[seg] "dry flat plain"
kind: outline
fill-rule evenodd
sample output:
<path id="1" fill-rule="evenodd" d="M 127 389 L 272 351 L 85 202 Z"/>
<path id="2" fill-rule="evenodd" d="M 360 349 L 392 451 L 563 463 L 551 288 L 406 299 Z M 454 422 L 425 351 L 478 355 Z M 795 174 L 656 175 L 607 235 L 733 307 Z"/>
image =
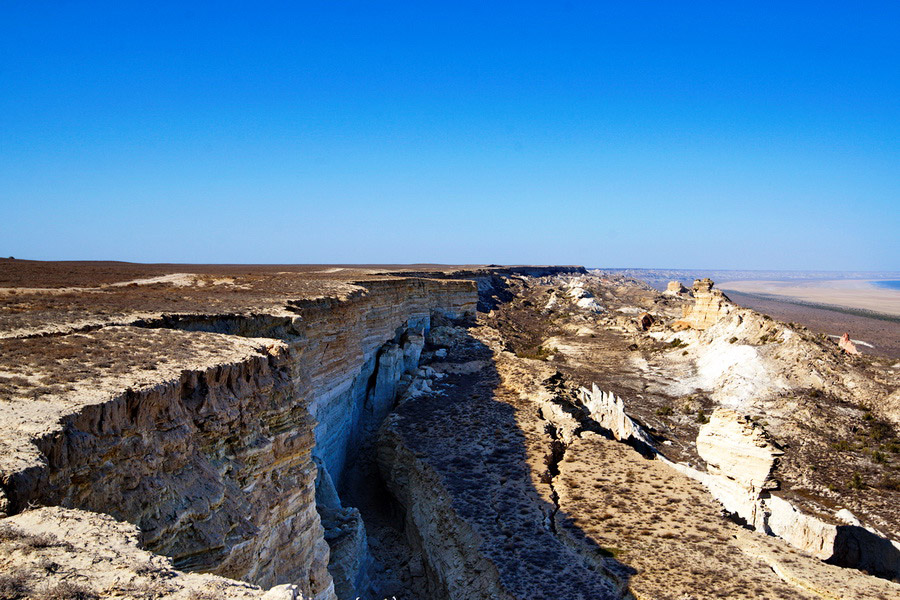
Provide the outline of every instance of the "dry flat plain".
<path id="1" fill-rule="evenodd" d="M 753 294 L 762 294 L 789 298 L 817 305 L 827 305 L 845 307 L 900 317 L 900 290 L 894 290 L 881 288 L 866 280 L 841 280 L 823 281 L 817 280 L 804 282 L 786 281 L 740 281 L 719 283 L 719 287 L 724 290 Z"/>
<path id="2" fill-rule="evenodd" d="M 797 302 L 786 297 L 754 295 L 729 291 L 729 296 L 738 304 L 768 315 L 782 322 L 794 322 L 807 327 L 812 331 L 829 336 L 839 336 L 846 332 L 855 340 L 860 340 L 869 345 L 860 345 L 861 351 L 867 354 L 900 360 L 900 317 L 890 317 L 866 313 L 849 311 L 845 309 L 819 307 Z"/>

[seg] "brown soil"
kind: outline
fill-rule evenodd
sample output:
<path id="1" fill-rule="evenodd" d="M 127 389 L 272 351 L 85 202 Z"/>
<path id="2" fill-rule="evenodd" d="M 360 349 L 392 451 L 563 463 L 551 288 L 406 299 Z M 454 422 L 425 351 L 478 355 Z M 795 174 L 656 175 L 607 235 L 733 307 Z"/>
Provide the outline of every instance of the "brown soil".
<path id="1" fill-rule="evenodd" d="M 821 308 L 736 292 L 728 292 L 728 296 L 737 304 L 769 315 L 780 321 L 798 323 L 817 333 L 829 335 L 839 335 L 848 331 L 852 338 L 863 340 L 874 345 L 874 349 L 861 345 L 857 348 L 864 354 L 900 359 L 900 320 L 894 319 L 877 318 L 834 309 Z"/>

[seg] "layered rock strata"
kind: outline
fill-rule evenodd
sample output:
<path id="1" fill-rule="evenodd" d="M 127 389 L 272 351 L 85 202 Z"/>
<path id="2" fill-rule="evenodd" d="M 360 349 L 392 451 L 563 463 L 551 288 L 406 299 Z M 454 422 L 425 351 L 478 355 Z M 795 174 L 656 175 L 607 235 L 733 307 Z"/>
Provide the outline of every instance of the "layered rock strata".
<path id="1" fill-rule="evenodd" d="M 315 497 L 317 472 L 338 487 L 348 464 L 390 410 L 402 376 L 415 368 L 431 318 L 463 319 L 474 314 L 476 298 L 472 281 L 388 279 L 367 281 L 366 287 L 344 297 L 288 301 L 288 315 L 173 315 L 138 323 L 151 328 L 103 327 L 90 333 L 2 342 L 10 347 L 24 348 L 42 379 L 57 377 L 51 368 L 42 374 L 41 357 L 70 354 L 73 346 L 88 356 L 114 349 L 119 356 L 80 367 L 66 383 L 34 402 L 29 395 L 0 405 L 7 427 L 0 441 L 7 444 L 0 469 L 5 513 L 16 513 L 33 504 L 60 505 L 107 513 L 139 525 L 145 548 L 173 557 L 177 568 L 215 573 L 267 587 L 292 582 L 308 598 L 334 598 L 327 539 L 336 542 L 334 568 L 348 597 L 365 584 L 366 544 L 362 521 L 333 494 L 319 492 L 328 532 L 323 531 Z M 351 523 L 356 536 L 337 536 Z M 262 334 L 284 340 L 235 337 Z M 174 360 L 166 356 L 175 348 L 184 349 Z"/>
<path id="2" fill-rule="evenodd" d="M 721 290 L 713 289 L 713 283 L 709 278 L 694 280 L 693 289 L 694 304 L 685 306 L 683 318 L 673 324 L 673 329 L 691 329 L 704 330 L 709 328 L 730 312 L 733 306 L 728 298 Z"/>
<path id="3" fill-rule="evenodd" d="M 891 579 L 900 578 L 900 544 L 874 529 L 865 527 L 847 509 L 828 516 L 818 516 L 802 511 L 790 502 L 773 493 L 779 486 L 772 473 L 778 459 L 783 453 L 757 424 L 731 410 L 719 408 L 715 411 L 707 424 L 701 427 L 696 449 L 707 464 L 707 474 L 683 465 L 672 466 L 704 484 L 726 510 L 738 516 L 760 532 L 777 536 L 792 546 L 821 559 L 843 566 L 861 569 Z"/>
<path id="4" fill-rule="evenodd" d="M 778 483 L 771 475 L 778 456 L 784 454 L 765 434 L 762 428 L 750 420 L 726 408 L 717 408 L 706 423 L 701 427 L 696 442 L 697 452 L 706 461 L 708 473 L 715 478 L 709 484 L 717 487 L 716 496 L 728 510 L 739 515 L 757 529 L 765 531 L 765 514 L 758 502 L 764 491 L 777 489 Z"/>
<path id="5" fill-rule="evenodd" d="M 172 557 L 178 569 L 210 572 L 267 586 L 295 582 L 308 597 L 332 598 L 331 579 L 327 572 L 328 554 L 314 500 L 316 469 L 312 462 L 313 422 L 304 406 L 296 401 L 290 367 L 297 358 L 285 344 L 269 339 L 246 339 L 216 334 L 109 327 L 80 336 L 82 352 L 119 347 L 121 353 L 109 367 L 96 366 L 88 377 L 78 378 L 57 398 L 1 404 L 4 421 L 18 420 L 17 437 L 2 441 L 18 446 L 3 453 L 2 482 L 10 513 L 18 513 L 30 505 L 57 505 L 104 513 L 139 526 L 142 544 L 151 551 Z M 182 347 L 186 353 L 175 364 L 138 361 L 126 343 L 152 346 L 151 337 L 166 349 Z M 58 354 L 67 340 L 50 338 L 33 349 L 44 356 Z"/>
<path id="6" fill-rule="evenodd" d="M 674 296 L 678 297 L 688 295 L 688 290 L 678 281 L 669 281 L 666 290 L 662 293 L 665 295 Z"/>

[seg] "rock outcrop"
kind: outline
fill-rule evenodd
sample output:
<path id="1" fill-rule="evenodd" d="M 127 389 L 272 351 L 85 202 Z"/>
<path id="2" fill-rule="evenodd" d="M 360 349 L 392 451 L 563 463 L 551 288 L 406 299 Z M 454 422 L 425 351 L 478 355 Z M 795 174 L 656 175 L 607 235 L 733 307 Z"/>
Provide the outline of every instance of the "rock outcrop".
<path id="1" fill-rule="evenodd" d="M 675 330 L 684 329 L 690 329 L 705 330 L 717 323 L 720 319 L 731 312 L 734 306 L 721 290 L 713 289 L 714 284 L 709 278 L 695 280 L 693 287 L 694 304 L 690 306 L 685 306 L 683 318 L 672 324 Z"/>
<path id="2" fill-rule="evenodd" d="M 739 515 L 758 530 L 766 530 L 765 512 L 760 509 L 760 499 L 764 490 L 778 489 L 778 483 L 771 475 L 777 459 L 783 453 L 766 435 L 762 428 L 749 419 L 727 408 L 717 408 L 706 423 L 701 427 L 696 442 L 697 452 L 707 463 L 708 473 L 714 477 L 708 483 L 717 488 L 716 496 L 728 510 Z"/>
<path id="3" fill-rule="evenodd" d="M 879 531 L 866 527 L 845 509 L 829 517 L 817 516 L 802 511 L 788 501 L 773 493 L 780 486 L 772 477 L 772 471 L 782 452 L 758 425 L 729 409 L 719 408 L 701 429 L 697 439 L 697 451 L 707 463 L 707 474 L 679 465 L 675 467 L 702 482 L 728 511 L 740 517 L 759 531 L 777 536 L 791 545 L 819 558 L 839 565 L 862 569 L 891 579 L 900 577 L 900 544 L 887 538 Z"/>
<path id="4" fill-rule="evenodd" d="M 841 350 L 850 355 L 859 355 L 860 353 L 856 346 L 850 338 L 849 333 L 845 332 L 839 339 L 838 344 Z"/>
<path id="5" fill-rule="evenodd" d="M 649 448 L 653 448 L 653 442 L 649 435 L 632 419 L 625 412 L 623 400 L 610 392 L 604 392 L 594 385 L 590 391 L 585 388 L 578 389 L 578 398 L 595 422 L 612 433 L 616 440 L 623 441 L 634 441 L 642 443 Z"/>
<path id="6" fill-rule="evenodd" d="M 663 293 L 664 295 L 673 296 L 683 297 L 689 294 L 688 290 L 678 281 L 669 281 L 666 289 Z"/>
<path id="7" fill-rule="evenodd" d="M 27 397 L 0 404 L 4 424 L 15 427 L 0 434 L 4 447 L 0 476 L 7 513 L 18 513 L 30 505 L 58 505 L 107 513 L 140 526 L 142 544 L 149 550 L 172 557 L 178 569 L 206 571 L 268 587 L 291 582 L 308 598 L 334 599 L 327 540 L 335 542 L 335 568 L 347 594 L 365 583 L 365 532 L 360 519 L 331 495 L 323 510 L 330 531 L 324 531 L 315 499 L 317 473 L 334 479 L 338 490 L 349 461 L 367 442 L 391 408 L 403 375 L 416 368 L 431 317 L 460 319 L 475 313 L 475 286 L 470 281 L 398 279 L 366 282 L 367 289 L 342 299 L 315 299 L 292 302 L 293 317 L 259 315 L 250 319 L 225 315 L 193 315 L 148 323 L 158 328 L 106 327 L 78 336 L 79 351 L 90 357 L 93 349 L 123 348 L 116 364 L 102 362 L 70 377 L 70 386 L 37 403 Z M 34 359 L 70 351 L 70 336 L 3 341 L 5 345 L 32 349 Z M 283 341 L 238 337 L 258 334 L 279 336 Z M 185 356 L 168 362 L 174 347 L 184 348 Z M 350 525 L 356 535 L 341 535 Z M 143 353 L 130 353 L 129 347 L 143 348 Z"/>
<path id="8" fill-rule="evenodd" d="M 579 308 L 592 312 L 599 313 L 604 311 L 604 307 L 598 303 L 592 293 L 585 288 L 585 282 L 580 278 L 576 278 L 569 282 L 568 288 L 566 294 L 567 297 L 574 301 L 575 305 Z"/>

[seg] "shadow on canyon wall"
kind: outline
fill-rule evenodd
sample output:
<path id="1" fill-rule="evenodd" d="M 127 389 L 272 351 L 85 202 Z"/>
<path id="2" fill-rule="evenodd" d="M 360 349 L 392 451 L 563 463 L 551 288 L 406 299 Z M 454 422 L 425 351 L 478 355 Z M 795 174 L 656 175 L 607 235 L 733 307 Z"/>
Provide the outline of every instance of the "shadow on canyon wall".
<path id="1" fill-rule="evenodd" d="M 857 568 L 879 577 L 894 580 L 900 572 L 900 550 L 889 540 L 875 534 L 862 527 L 850 525 L 842 525 L 837 527 L 837 533 L 834 544 L 834 556 L 825 562 L 844 567 Z"/>
<path id="2" fill-rule="evenodd" d="M 450 496 L 453 511 L 475 531 L 480 542 L 477 551 L 496 566 L 502 589 L 519 598 L 617 598 L 623 596 L 636 569 L 613 558 L 612 552 L 598 545 L 556 506 L 552 485 L 560 450 L 549 434 L 540 434 L 538 408 L 512 390 L 501 386 L 491 348 L 467 334 L 464 340 L 457 342 L 446 360 L 449 374 L 440 394 L 429 394 L 403 403 L 396 408 L 396 425 L 407 448 L 437 473 Z M 533 476 L 550 486 L 542 491 L 532 485 Z M 423 544 L 444 545 L 454 540 L 425 540 Z M 417 532 L 407 531 L 407 537 L 416 544 Z"/>

